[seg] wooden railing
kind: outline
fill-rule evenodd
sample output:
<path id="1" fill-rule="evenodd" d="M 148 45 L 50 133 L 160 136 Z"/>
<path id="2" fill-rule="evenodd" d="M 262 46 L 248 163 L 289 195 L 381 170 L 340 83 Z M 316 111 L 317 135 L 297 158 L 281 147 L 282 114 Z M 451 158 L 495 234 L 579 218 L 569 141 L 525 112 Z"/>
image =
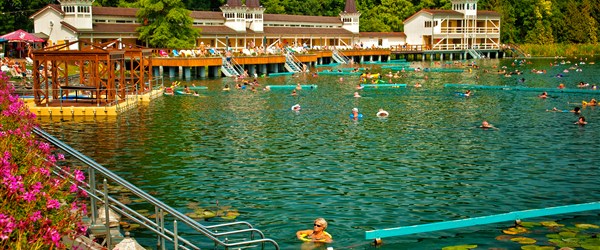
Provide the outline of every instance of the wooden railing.
<path id="1" fill-rule="evenodd" d="M 397 45 L 395 46 L 391 46 L 390 49 L 393 52 L 421 52 L 428 49 L 426 45 Z"/>
<path id="2" fill-rule="evenodd" d="M 464 33 L 481 34 L 499 34 L 501 29 L 497 28 L 489 28 L 469 27 L 465 28 L 461 27 L 442 27 L 441 30 L 440 34 L 460 34 Z"/>

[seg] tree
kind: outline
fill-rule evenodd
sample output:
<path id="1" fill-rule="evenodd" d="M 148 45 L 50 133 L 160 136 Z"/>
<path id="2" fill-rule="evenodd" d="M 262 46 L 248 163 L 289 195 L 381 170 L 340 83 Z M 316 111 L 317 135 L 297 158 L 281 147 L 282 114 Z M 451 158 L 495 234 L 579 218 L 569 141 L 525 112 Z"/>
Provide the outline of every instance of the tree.
<path id="1" fill-rule="evenodd" d="M 137 13 L 137 17 L 142 26 L 137 29 L 139 35 L 139 39 L 148 43 L 150 47 L 163 48 L 171 48 L 176 49 L 193 48 L 199 35 L 199 30 L 192 28 L 193 20 L 190 16 L 190 11 L 186 9 L 181 0 L 140 0 L 141 7 Z"/>
<path id="2" fill-rule="evenodd" d="M 594 10 L 591 4 L 591 0 L 583 0 L 580 5 L 581 15 L 583 19 L 584 25 L 584 33 L 587 34 L 586 39 L 582 42 L 587 43 L 592 43 L 594 44 L 598 42 L 598 23 L 596 19 L 592 15 Z"/>
<path id="3" fill-rule="evenodd" d="M 403 21 L 415 12 L 414 7 L 410 1 L 404 0 L 382 0 L 380 5 L 376 6 L 370 10 L 366 16 L 367 22 L 367 28 L 365 28 L 365 31 L 403 31 Z M 384 30 L 376 29 L 374 28 L 383 28 L 386 26 L 388 27 Z M 361 19 L 361 27 L 363 20 L 365 19 Z M 385 26 L 381 25 L 384 24 Z"/>
<path id="4" fill-rule="evenodd" d="M 368 32 L 373 31 L 384 32 L 388 32 L 392 29 L 379 18 L 378 17 L 378 13 L 377 13 L 373 10 L 369 10 L 361 15 L 360 20 L 360 26 L 359 28 L 361 32 Z"/>
<path id="5" fill-rule="evenodd" d="M 4 14 L 0 16 L 0 31 L 2 34 L 14 31 L 14 30 L 21 29 L 29 31 L 33 31 L 33 23 L 28 17 L 33 14 L 38 10 L 49 4 L 54 4 L 58 2 L 55 0 L 0 0 L 0 11 Z"/>
<path id="6" fill-rule="evenodd" d="M 534 26 L 534 28 L 528 32 L 526 38 L 525 36 L 525 41 L 526 43 L 547 45 L 555 43 L 554 42 L 551 26 L 547 21 L 538 20 Z"/>
<path id="7" fill-rule="evenodd" d="M 225 2 L 224 0 L 203 1 L 195 0 L 182 0 L 187 9 L 192 10 L 199 10 L 214 11 L 218 11 L 220 6 L 223 6 Z"/>

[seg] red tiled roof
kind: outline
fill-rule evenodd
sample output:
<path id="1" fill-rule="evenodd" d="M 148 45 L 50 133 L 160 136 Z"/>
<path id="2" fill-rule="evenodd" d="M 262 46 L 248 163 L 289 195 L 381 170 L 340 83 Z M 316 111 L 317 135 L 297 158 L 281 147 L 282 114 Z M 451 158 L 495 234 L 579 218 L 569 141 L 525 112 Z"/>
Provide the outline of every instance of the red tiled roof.
<path id="1" fill-rule="evenodd" d="M 193 19 L 208 19 L 225 20 L 222 12 L 210 11 L 192 11 L 190 15 Z"/>
<path id="2" fill-rule="evenodd" d="M 359 33 L 361 37 L 406 37 L 405 33 L 403 32 L 361 32 Z"/>
<path id="3" fill-rule="evenodd" d="M 340 24 L 342 23 L 339 17 L 319 16 L 305 16 L 297 15 L 275 14 L 264 14 L 263 18 L 265 23 L 268 22 L 294 22 L 317 23 L 331 23 Z"/>
<path id="4" fill-rule="evenodd" d="M 227 1 L 226 5 L 230 7 L 238 7 L 242 6 L 241 0 L 227 0 Z"/>
<path id="5" fill-rule="evenodd" d="M 499 12 L 486 10 L 478 10 L 477 13 L 478 16 L 490 16 L 499 17 L 502 15 Z"/>
<path id="6" fill-rule="evenodd" d="M 309 35 L 319 36 L 320 35 L 345 35 L 350 36 L 355 34 L 347 30 L 340 28 L 312 28 L 290 27 L 264 27 L 264 33 L 273 35 L 274 34 L 290 35 L 294 34 Z"/>
<path id="7" fill-rule="evenodd" d="M 251 8 L 255 8 L 260 7 L 260 3 L 259 0 L 246 0 L 246 6 Z"/>
<path id="8" fill-rule="evenodd" d="M 355 4 L 355 0 L 346 0 L 344 11 L 344 12 L 349 13 L 357 13 L 356 5 Z"/>
<path id="9" fill-rule="evenodd" d="M 75 33 L 79 32 L 78 31 L 77 28 L 66 22 L 62 21 L 61 20 L 60 24 L 70 30 L 74 32 Z"/>
<path id="10" fill-rule="evenodd" d="M 220 26 L 194 26 L 194 28 L 202 29 L 200 31 L 201 36 L 202 35 L 232 35 L 239 34 L 239 33 L 232 29 L 228 27 L 223 25 L 218 25 Z"/>
<path id="11" fill-rule="evenodd" d="M 133 8 L 107 7 L 93 6 L 92 9 L 92 14 L 95 16 L 113 16 L 132 17 L 136 17 L 136 14 L 138 10 L 137 8 Z"/>
<path id="12" fill-rule="evenodd" d="M 94 23 L 93 26 L 93 33 L 137 33 L 136 29 L 141 25 L 137 24 L 117 24 L 111 23 Z"/>

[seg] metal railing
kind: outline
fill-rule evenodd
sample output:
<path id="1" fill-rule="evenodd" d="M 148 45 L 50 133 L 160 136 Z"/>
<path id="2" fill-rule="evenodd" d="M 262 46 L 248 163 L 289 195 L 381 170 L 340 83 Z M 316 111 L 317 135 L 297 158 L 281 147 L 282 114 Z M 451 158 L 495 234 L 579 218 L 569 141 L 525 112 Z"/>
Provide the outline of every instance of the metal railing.
<path id="1" fill-rule="evenodd" d="M 487 216 L 449 221 L 441 222 L 437 222 L 419 225 L 416 225 L 394 228 L 366 231 L 364 237 L 368 240 L 380 238 L 389 237 L 436 231 L 481 225 L 486 225 L 501 222 L 520 220 L 523 219 L 578 212 L 597 210 L 600 210 L 600 202 L 590 202 L 592 203 L 577 204 L 537 209 L 518 211 Z"/>
<path id="2" fill-rule="evenodd" d="M 350 60 L 347 56 L 346 56 L 340 51 L 336 49 L 332 51 L 332 56 L 335 61 L 342 64 L 349 64 Z"/>
<path id="3" fill-rule="evenodd" d="M 71 147 L 39 128 L 34 128 L 33 132 L 41 138 L 47 141 L 58 149 L 64 151 L 66 158 L 83 164 L 88 168 L 81 170 L 86 172 L 88 182 L 78 187 L 86 192 L 90 199 L 91 221 L 93 225 L 103 227 L 97 223 L 98 216 L 97 205 L 104 207 L 108 205 L 108 209 L 104 209 L 106 214 L 104 228 L 107 233 L 106 239 L 108 247 L 112 248 L 109 219 L 108 214 L 109 209 L 114 211 L 149 230 L 157 236 L 157 243 L 158 249 L 166 249 L 165 241 L 171 242 L 174 249 L 200 249 L 200 244 L 212 244 L 228 249 L 232 247 L 250 247 L 260 243 L 264 250 L 266 242 L 270 244 L 277 250 L 280 246 L 273 240 L 265 237 L 261 231 L 253 227 L 250 223 L 242 221 L 205 226 L 184 214 L 155 198 Z M 129 192 L 143 200 L 137 202 L 136 207 L 146 206 L 154 208 L 156 217 L 155 222 L 109 194 L 109 180 L 111 185 L 118 187 L 117 191 L 121 194 Z M 178 234 L 183 228 L 188 236 L 197 235 L 188 232 L 193 230 L 206 238 L 210 242 L 193 242 Z M 54 164 L 54 173 L 60 176 L 71 175 L 62 167 Z M 172 219 L 172 225 L 173 230 L 169 230 L 165 224 L 167 218 Z M 96 182 L 97 178 L 102 178 L 104 183 L 100 185 Z M 219 233 L 215 229 L 224 230 Z M 254 239 L 257 234 L 259 239 Z M 234 237 L 229 239 L 224 237 Z M 244 238 L 249 236 L 250 239 Z"/>
<path id="4" fill-rule="evenodd" d="M 289 72 L 299 72 L 303 71 L 302 62 L 294 55 L 292 50 L 288 48 L 287 53 L 285 53 L 286 60 L 286 64 L 285 65 Z"/>
<path id="5" fill-rule="evenodd" d="M 237 62 L 232 56 L 228 62 L 227 58 L 223 57 L 222 60 L 222 67 L 221 67 L 223 74 L 224 74 L 228 77 L 235 76 L 242 76 L 244 72 L 244 68 L 239 64 Z"/>
<path id="6" fill-rule="evenodd" d="M 479 52 L 474 49 L 467 49 L 466 51 L 475 59 L 483 58 L 482 57 L 482 56 Z"/>

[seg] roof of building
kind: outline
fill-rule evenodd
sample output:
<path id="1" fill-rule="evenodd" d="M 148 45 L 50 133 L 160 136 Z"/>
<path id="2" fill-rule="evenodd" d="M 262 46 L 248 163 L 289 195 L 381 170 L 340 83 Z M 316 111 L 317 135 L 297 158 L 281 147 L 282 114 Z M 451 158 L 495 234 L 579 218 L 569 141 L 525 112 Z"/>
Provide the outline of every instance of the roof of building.
<path id="1" fill-rule="evenodd" d="M 252 8 L 260 7 L 260 3 L 259 0 L 246 0 L 246 6 Z"/>
<path id="2" fill-rule="evenodd" d="M 226 26 L 222 25 L 217 25 L 219 26 L 194 26 L 194 28 L 202 29 L 201 30 L 201 35 L 233 35 L 238 34 L 240 33 Z"/>
<path id="3" fill-rule="evenodd" d="M 406 34 L 403 32 L 361 32 L 359 33 L 361 37 L 406 37 Z"/>
<path id="4" fill-rule="evenodd" d="M 226 6 L 233 7 L 241 7 L 242 5 L 242 4 L 241 0 L 227 0 Z"/>
<path id="5" fill-rule="evenodd" d="M 355 0 L 346 0 L 345 9 L 344 7 L 344 12 L 349 13 L 357 13 L 357 9 L 355 4 Z"/>
<path id="6" fill-rule="evenodd" d="M 92 9 L 92 14 L 95 16 L 109 16 L 130 17 L 136 17 L 136 14 L 138 10 L 137 8 L 125 8 L 107 7 L 93 6 Z"/>
<path id="7" fill-rule="evenodd" d="M 64 21 L 61 21 L 60 23 L 61 25 L 75 33 L 78 32 L 77 28 L 70 24 Z"/>
<path id="8" fill-rule="evenodd" d="M 342 28 L 313 28 L 291 27 L 264 27 L 264 33 L 273 35 L 274 34 L 278 34 L 287 35 L 291 34 L 306 35 L 335 35 L 333 34 L 340 35 L 353 35 L 353 33 L 349 31 Z"/>
<path id="9" fill-rule="evenodd" d="M 417 16 L 421 14 L 427 14 L 433 16 L 450 16 L 459 17 L 459 18 L 464 16 L 463 14 L 457 11 L 453 10 L 431 9 L 422 9 L 414 14 L 403 21 L 405 23 Z M 499 17 L 501 16 L 498 12 L 494 11 L 484 10 L 478 10 L 477 13 L 478 16 L 492 16 Z"/>
<path id="10" fill-rule="evenodd" d="M 190 17 L 191 17 L 194 19 L 207 19 L 222 20 L 224 21 L 225 19 L 222 12 L 208 11 L 193 11 L 190 13 Z"/>
<path id="11" fill-rule="evenodd" d="M 342 23 L 339 17 L 319 16 L 309 16 L 297 15 L 277 14 L 263 14 L 263 22 L 293 22 L 300 23 L 298 22 L 311 23 L 331 23 L 340 24 Z"/>
<path id="12" fill-rule="evenodd" d="M 478 10 L 477 13 L 478 16 L 488 16 L 501 17 L 501 14 L 499 12 L 486 10 Z"/>
<path id="13" fill-rule="evenodd" d="M 50 4 L 37 11 L 29 17 L 32 19 L 39 14 L 49 9 L 53 10 L 61 14 L 64 14 L 60 6 L 61 5 L 55 4 Z"/>
<path id="14" fill-rule="evenodd" d="M 241 34 L 246 35 L 251 35 L 256 34 L 261 35 L 287 35 L 292 34 L 318 36 L 319 35 L 340 35 L 351 36 L 353 33 L 342 28 L 313 28 L 291 27 L 264 27 L 264 32 L 255 32 L 248 29 L 245 33 L 241 33 L 223 25 L 218 25 L 214 26 L 194 26 L 194 28 L 201 29 L 201 35 L 237 35 Z M 141 26 L 139 24 L 93 23 L 93 33 L 137 33 L 136 29 Z M 380 34 L 391 36 L 391 34 L 404 34 L 401 32 L 381 32 Z M 72 26 L 69 25 L 70 29 L 76 32 L 85 32 L 87 31 L 78 30 Z M 374 34 L 378 32 L 370 32 Z"/>
<path id="15" fill-rule="evenodd" d="M 141 25 L 137 24 L 125 24 L 103 23 L 94 23 L 93 26 L 93 32 L 96 33 L 137 33 L 136 29 Z"/>

